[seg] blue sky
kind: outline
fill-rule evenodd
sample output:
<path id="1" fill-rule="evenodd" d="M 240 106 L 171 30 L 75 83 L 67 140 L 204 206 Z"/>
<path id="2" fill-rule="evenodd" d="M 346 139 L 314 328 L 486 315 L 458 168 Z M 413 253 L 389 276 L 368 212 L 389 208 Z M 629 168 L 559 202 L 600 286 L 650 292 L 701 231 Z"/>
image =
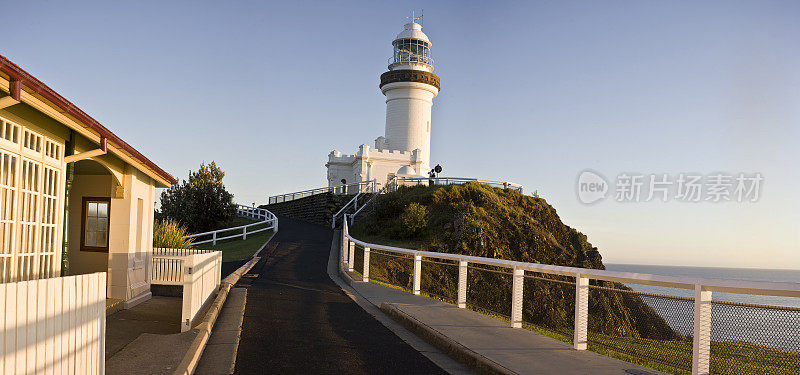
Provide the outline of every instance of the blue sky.
<path id="1" fill-rule="evenodd" d="M 227 172 L 226 183 L 240 203 L 264 202 L 269 195 L 325 185 L 326 154 L 335 148 L 347 153 L 383 134 L 385 103 L 377 85 L 391 51 L 391 42 L 412 10 L 425 9 L 425 31 L 431 39 L 442 91 L 435 101 L 432 125 L 432 162 L 442 164 L 447 175 L 511 180 L 538 192 L 556 207 L 564 222 L 587 234 L 609 262 L 711 266 L 800 268 L 800 168 L 800 47 L 800 4 L 791 1 L 535 2 L 207 2 L 61 2 L 30 1 L 6 3 L 2 17 L 5 32 L 0 52 L 61 93 L 175 176 L 183 178 L 202 161 L 217 161 Z M 765 177 L 758 203 L 615 202 L 613 198 L 587 207 L 576 198 L 576 177 L 588 167 L 612 179 L 621 173 L 760 173 Z"/>

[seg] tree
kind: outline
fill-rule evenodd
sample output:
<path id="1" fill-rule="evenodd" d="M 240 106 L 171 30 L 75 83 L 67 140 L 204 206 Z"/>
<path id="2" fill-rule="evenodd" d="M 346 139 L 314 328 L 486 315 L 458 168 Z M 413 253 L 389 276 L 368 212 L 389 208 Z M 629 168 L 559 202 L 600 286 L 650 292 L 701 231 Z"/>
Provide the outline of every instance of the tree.
<path id="1" fill-rule="evenodd" d="M 183 180 L 180 184 L 175 184 L 161 194 L 161 210 L 156 212 L 156 217 L 160 220 L 171 219 L 186 227 L 189 232 L 197 233 L 220 229 L 231 222 L 235 215 L 236 208 L 233 202 L 233 195 L 226 190 L 222 181 L 225 175 L 224 171 L 213 162 L 209 164 L 202 163 L 198 172 L 190 172 L 188 181 Z"/>

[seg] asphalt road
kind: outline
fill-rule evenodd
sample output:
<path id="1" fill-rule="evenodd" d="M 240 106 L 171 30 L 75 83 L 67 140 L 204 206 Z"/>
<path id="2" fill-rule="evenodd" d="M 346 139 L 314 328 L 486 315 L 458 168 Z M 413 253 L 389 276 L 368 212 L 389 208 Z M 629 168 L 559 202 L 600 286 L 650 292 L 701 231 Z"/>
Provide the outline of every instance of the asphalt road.
<path id="1" fill-rule="evenodd" d="M 265 256 L 249 273 L 258 274 L 258 278 L 243 278 L 237 286 L 248 288 L 243 327 L 236 362 L 235 374 L 446 374 L 443 370 L 404 342 L 350 299 L 327 275 L 327 265 L 333 232 L 328 228 L 280 217 L 280 229 L 264 252 Z"/>

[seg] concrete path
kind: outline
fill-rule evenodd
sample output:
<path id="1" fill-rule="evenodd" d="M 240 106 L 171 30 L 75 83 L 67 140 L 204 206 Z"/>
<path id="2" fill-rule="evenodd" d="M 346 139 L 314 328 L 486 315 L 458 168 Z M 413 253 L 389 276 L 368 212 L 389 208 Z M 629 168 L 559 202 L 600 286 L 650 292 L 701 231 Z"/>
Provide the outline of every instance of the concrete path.
<path id="1" fill-rule="evenodd" d="M 582 375 L 588 374 L 599 375 L 613 374 L 638 375 L 662 374 L 660 372 L 588 351 L 577 351 L 569 344 L 523 329 L 512 329 L 507 323 L 467 309 L 460 309 L 453 305 L 429 298 L 367 282 L 355 281 L 347 275 L 343 275 L 352 291 L 376 306 L 381 306 L 383 311 L 393 311 L 404 320 L 420 328 L 415 330 L 431 332 L 439 337 L 443 337 L 451 347 L 457 347 L 460 353 L 457 357 L 465 358 L 467 354 L 475 356 L 487 364 L 484 368 L 489 367 L 500 373 L 535 374 Z M 330 256 L 338 261 L 338 240 Z"/>
<path id="2" fill-rule="evenodd" d="M 215 324 L 210 338 L 204 350 L 195 374 L 200 375 L 227 375 L 232 374 L 239 343 L 246 300 L 247 290 L 243 288 L 232 288 L 228 296 L 219 317 Z"/>
<path id="3" fill-rule="evenodd" d="M 117 312 L 107 318 L 106 339 L 106 372 L 110 374 L 145 375 L 172 374 L 175 370 L 197 334 L 197 329 L 180 333 L 181 298 L 157 296 L 130 309 Z"/>
<path id="4" fill-rule="evenodd" d="M 262 254 L 263 258 L 249 273 L 258 274 L 258 278 L 243 278 L 237 286 L 247 288 L 247 299 L 235 370 L 237 374 L 278 373 L 283 374 L 440 374 L 446 373 L 429 359 L 418 352 L 366 312 L 337 286 L 328 275 L 327 268 L 331 248 L 332 230 L 323 227 L 281 217 L 279 231 Z"/>
<path id="5" fill-rule="evenodd" d="M 168 297 L 156 296 L 128 310 L 122 310 L 107 317 L 106 322 L 106 346 L 105 351 L 106 359 L 109 359 L 144 333 L 157 334 L 173 334 L 181 332 L 180 327 L 182 299 L 178 297 Z"/>

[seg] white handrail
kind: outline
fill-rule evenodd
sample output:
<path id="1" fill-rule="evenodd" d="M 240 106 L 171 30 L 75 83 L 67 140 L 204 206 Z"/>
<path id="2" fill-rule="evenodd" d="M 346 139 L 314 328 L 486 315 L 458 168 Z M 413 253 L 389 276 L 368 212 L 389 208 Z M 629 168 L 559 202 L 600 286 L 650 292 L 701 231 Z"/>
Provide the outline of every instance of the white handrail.
<path id="1" fill-rule="evenodd" d="M 272 196 L 269 197 L 269 204 L 288 202 L 293 200 L 330 192 L 336 194 L 347 194 L 353 191 L 352 187 L 357 187 L 357 192 L 374 192 L 376 184 L 376 180 L 372 180 L 368 181 L 364 181 L 332 186 L 311 189 L 289 193 Z"/>
<path id="2" fill-rule="evenodd" d="M 342 216 L 345 211 L 352 206 L 354 210 L 358 210 L 358 199 L 365 193 L 361 191 L 357 194 L 349 201 L 338 211 L 332 216 L 331 223 L 331 228 L 336 228 L 337 217 Z M 377 185 L 377 180 L 373 179 L 373 186 Z M 373 190 L 372 192 L 374 192 L 374 188 Z"/>
<path id="3" fill-rule="evenodd" d="M 369 253 L 374 250 L 407 255 L 414 261 L 413 280 L 413 294 L 420 294 L 421 262 L 423 257 L 450 260 L 459 267 L 457 305 L 462 308 L 466 306 L 467 275 L 466 271 L 468 264 L 472 263 L 510 269 L 514 278 L 512 296 L 511 327 L 522 327 L 522 297 L 524 271 L 530 271 L 555 275 L 575 277 L 576 296 L 573 347 L 578 350 L 586 350 L 588 342 L 589 283 L 591 279 L 625 283 L 638 284 L 694 290 L 693 364 L 692 374 L 709 374 L 711 334 L 711 313 L 712 293 L 716 292 L 785 297 L 800 297 L 800 283 L 752 281 L 674 276 L 612 271 L 551 265 L 446 253 L 422 251 L 370 243 L 356 239 L 349 234 L 347 215 L 343 222 L 340 267 L 347 266 L 348 270 L 353 271 L 355 245 L 364 246 L 364 265 L 363 280 L 369 282 Z"/>
<path id="4" fill-rule="evenodd" d="M 245 240 L 248 234 L 252 234 L 272 229 L 278 231 L 278 217 L 271 212 L 265 209 L 236 204 L 237 211 L 237 215 L 250 218 L 263 219 L 262 221 L 234 227 L 194 234 L 183 237 L 184 239 L 200 237 L 201 236 L 212 235 L 211 239 L 195 242 L 195 245 L 212 242 L 212 245 L 216 245 L 217 241 L 240 237 Z M 219 234 L 226 231 L 242 230 L 241 233 L 220 237 Z M 248 230 L 248 228 L 260 225 L 267 225 L 263 228 L 252 230 Z"/>

